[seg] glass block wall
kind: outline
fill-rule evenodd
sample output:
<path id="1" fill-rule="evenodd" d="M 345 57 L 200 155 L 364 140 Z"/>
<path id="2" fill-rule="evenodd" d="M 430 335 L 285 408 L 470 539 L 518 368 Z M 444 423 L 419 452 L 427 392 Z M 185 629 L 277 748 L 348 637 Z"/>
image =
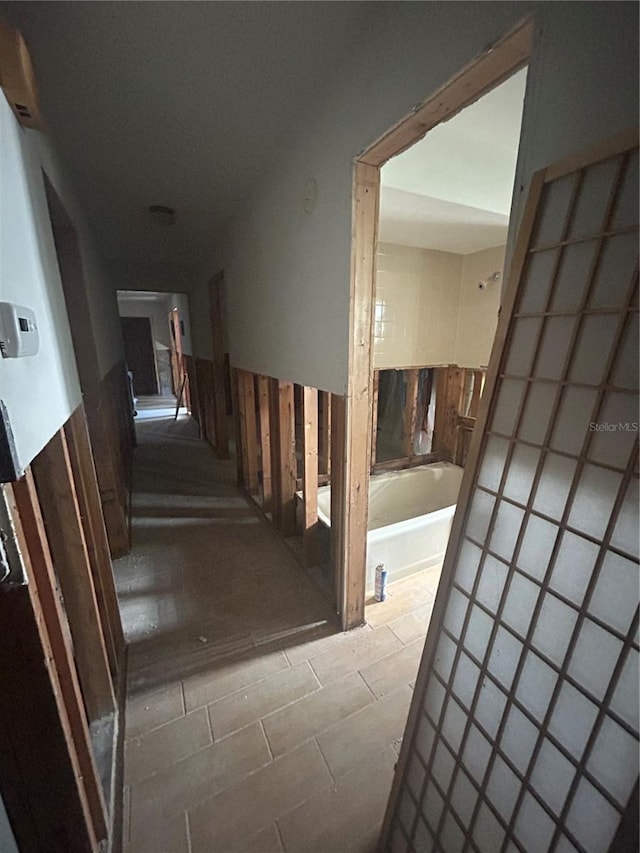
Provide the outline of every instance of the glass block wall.
<path id="1" fill-rule="evenodd" d="M 520 281 L 488 391 L 484 429 L 465 477 L 472 479 L 447 559 L 432 628 L 427 643 L 390 807 L 384 845 L 394 853 L 438 851 L 529 852 L 609 851 L 638 778 L 638 596 L 638 154 L 611 148 L 609 155 L 576 168 L 550 169 L 541 177 L 528 226 L 520 238 Z"/>

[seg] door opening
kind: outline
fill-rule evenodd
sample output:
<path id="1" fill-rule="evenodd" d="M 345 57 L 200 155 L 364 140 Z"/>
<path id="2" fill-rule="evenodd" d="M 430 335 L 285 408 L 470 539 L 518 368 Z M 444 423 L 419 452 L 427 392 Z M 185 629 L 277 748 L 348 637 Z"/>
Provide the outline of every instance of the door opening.
<path id="1" fill-rule="evenodd" d="M 336 573 L 339 582 L 338 605 L 345 629 L 364 622 L 367 587 L 367 532 L 369 516 L 369 480 L 372 457 L 376 453 L 371 441 L 379 423 L 373 424 L 373 405 L 375 398 L 375 370 L 389 366 L 380 361 L 381 347 L 376 354 L 376 341 L 384 342 L 385 323 L 389 323 L 383 300 L 377 301 L 378 237 L 385 225 L 380 219 L 381 174 L 385 165 L 427 135 L 430 131 L 476 102 L 526 66 L 531 50 L 532 24 L 528 19 L 463 70 L 408 117 L 385 134 L 355 161 L 351 288 L 350 369 L 344 432 L 346 468 L 342 492 L 341 529 L 335 532 L 338 546 Z M 457 368 L 454 338 L 453 357 L 441 358 L 424 352 L 418 360 L 405 352 L 393 367 L 408 371 L 403 390 L 402 441 L 407 457 L 415 456 L 414 441 L 419 449 L 428 446 L 428 405 L 426 421 L 417 404 L 419 392 L 425 397 L 424 381 L 415 372 L 419 368 L 442 369 Z M 468 386 L 466 372 L 453 376 L 450 393 L 459 400 L 448 418 L 451 426 L 449 440 L 457 438 L 459 422 L 455 419 L 468 416 L 461 413 L 462 401 L 473 396 L 473 383 L 479 389 L 482 385 L 482 376 L 470 380 Z M 498 293 L 500 280 L 492 278 L 499 269 L 487 260 L 489 266 L 476 280 L 484 286 L 477 290 Z M 431 401 L 435 385 L 435 398 L 446 399 L 449 394 L 450 375 L 434 383 L 431 373 Z M 432 427 L 434 450 L 445 441 L 447 418 L 438 431 L 433 412 Z M 445 449 L 445 455 L 453 456 L 457 451 L 455 445 Z M 452 327 L 458 337 L 458 317 Z M 463 334 L 459 344 L 467 343 Z M 418 327 L 416 338 L 423 337 Z"/>

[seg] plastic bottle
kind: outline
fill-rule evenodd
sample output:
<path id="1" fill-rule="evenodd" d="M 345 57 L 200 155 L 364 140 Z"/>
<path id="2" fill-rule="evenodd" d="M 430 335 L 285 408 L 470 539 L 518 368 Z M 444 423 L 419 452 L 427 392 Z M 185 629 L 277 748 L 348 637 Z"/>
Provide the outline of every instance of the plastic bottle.
<path id="1" fill-rule="evenodd" d="M 386 600 L 387 571 L 384 566 L 384 564 L 380 564 L 376 567 L 375 574 L 375 601 L 382 602 Z"/>

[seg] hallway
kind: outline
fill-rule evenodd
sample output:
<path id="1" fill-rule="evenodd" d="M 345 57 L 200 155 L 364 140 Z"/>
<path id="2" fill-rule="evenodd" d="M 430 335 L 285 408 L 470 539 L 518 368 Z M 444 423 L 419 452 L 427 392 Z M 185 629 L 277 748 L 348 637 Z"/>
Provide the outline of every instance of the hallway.
<path id="1" fill-rule="evenodd" d="M 137 422 L 138 447 L 134 457 L 133 550 L 114 564 L 128 651 L 128 683 L 126 713 L 124 850 L 128 853 L 205 853 L 235 851 L 373 851 L 382 821 L 437 581 L 437 572 L 394 585 L 386 603 L 368 607 L 366 626 L 342 635 L 330 608 L 296 562 L 286 546 L 235 486 L 235 463 L 218 461 L 207 444 L 197 438 L 197 424 L 186 416 L 153 418 L 145 406 L 145 417 Z"/>

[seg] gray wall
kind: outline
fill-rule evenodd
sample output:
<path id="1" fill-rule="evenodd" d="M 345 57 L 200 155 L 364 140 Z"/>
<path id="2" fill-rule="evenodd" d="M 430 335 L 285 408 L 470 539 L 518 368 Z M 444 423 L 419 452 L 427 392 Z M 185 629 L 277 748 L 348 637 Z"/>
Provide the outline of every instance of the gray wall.
<path id="1" fill-rule="evenodd" d="M 235 366 L 344 394 L 347 382 L 352 163 L 354 157 L 533 9 L 535 16 L 535 45 L 529 72 L 514 202 L 513 233 L 533 171 L 637 122 L 637 8 L 632 3 L 461 3 L 396 3 L 364 33 L 346 61 L 291 134 L 290 144 L 237 214 L 220 245 L 224 246 L 223 261 L 228 291 L 231 361 Z M 302 211 L 303 188 L 309 176 L 318 180 L 319 194 L 316 210 L 310 215 Z M 200 289 L 217 268 L 213 259 L 202 259 L 204 272 L 197 283 Z M 206 328 L 200 337 L 206 346 Z"/>

